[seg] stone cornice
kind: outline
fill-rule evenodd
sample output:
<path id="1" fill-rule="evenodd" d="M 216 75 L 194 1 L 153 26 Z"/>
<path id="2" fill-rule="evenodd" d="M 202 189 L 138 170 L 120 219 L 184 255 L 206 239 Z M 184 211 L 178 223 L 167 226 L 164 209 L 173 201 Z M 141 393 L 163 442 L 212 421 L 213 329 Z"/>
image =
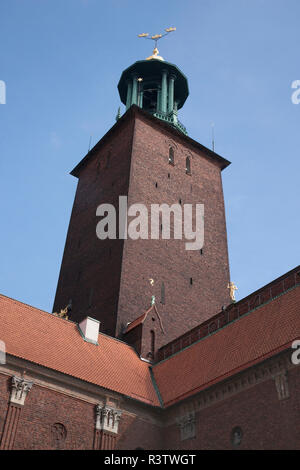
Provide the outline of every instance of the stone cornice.
<path id="1" fill-rule="evenodd" d="M 85 402 L 95 406 L 102 403 L 104 405 L 113 402 L 127 414 L 134 417 L 138 415 L 140 419 L 157 425 L 162 426 L 161 418 L 163 409 L 161 409 L 106 389 L 51 369 L 48 369 L 44 367 L 7 354 L 7 360 L 5 365 L 0 364 L 0 373 L 9 377 L 16 375 L 20 376 L 23 371 L 26 370 L 26 378 L 34 383 L 34 386 L 44 388 Z"/>

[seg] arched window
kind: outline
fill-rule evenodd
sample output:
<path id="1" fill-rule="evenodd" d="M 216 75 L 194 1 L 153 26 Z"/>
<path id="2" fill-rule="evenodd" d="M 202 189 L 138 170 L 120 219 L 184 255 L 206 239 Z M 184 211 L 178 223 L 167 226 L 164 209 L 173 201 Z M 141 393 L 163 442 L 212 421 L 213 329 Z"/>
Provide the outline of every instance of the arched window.
<path id="1" fill-rule="evenodd" d="M 186 159 L 186 174 L 191 174 L 191 164 L 190 159 L 188 156 Z"/>
<path id="2" fill-rule="evenodd" d="M 161 287 L 161 304 L 165 305 L 163 304 L 165 304 L 165 287 L 164 282 L 162 282 Z"/>
<path id="3" fill-rule="evenodd" d="M 169 164 L 173 165 L 175 164 L 174 159 L 174 151 L 173 147 L 170 147 L 169 150 Z"/>

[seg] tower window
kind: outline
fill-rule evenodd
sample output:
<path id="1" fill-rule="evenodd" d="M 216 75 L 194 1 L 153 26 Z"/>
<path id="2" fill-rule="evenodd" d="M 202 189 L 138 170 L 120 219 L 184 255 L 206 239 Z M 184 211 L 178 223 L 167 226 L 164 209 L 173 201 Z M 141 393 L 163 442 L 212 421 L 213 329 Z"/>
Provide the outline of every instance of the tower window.
<path id="1" fill-rule="evenodd" d="M 155 185 L 156 189 L 158 187 L 158 183 L 156 181 Z"/>
<path id="2" fill-rule="evenodd" d="M 193 278 L 190 278 L 190 284 L 192 287 L 193 283 Z"/>
<path id="3" fill-rule="evenodd" d="M 179 202 L 180 206 L 182 203 L 182 199 L 180 197 Z"/>
<path id="4" fill-rule="evenodd" d="M 188 156 L 186 159 L 186 174 L 192 175 L 191 174 L 191 164 L 190 159 Z"/>
<path id="5" fill-rule="evenodd" d="M 174 157 L 174 151 L 173 147 L 170 147 L 169 150 L 169 164 L 173 165 L 175 164 Z"/>
<path id="6" fill-rule="evenodd" d="M 200 254 L 203 255 L 203 249 L 200 249 Z"/>
<path id="7" fill-rule="evenodd" d="M 170 178 L 170 173 L 168 173 L 168 178 Z"/>

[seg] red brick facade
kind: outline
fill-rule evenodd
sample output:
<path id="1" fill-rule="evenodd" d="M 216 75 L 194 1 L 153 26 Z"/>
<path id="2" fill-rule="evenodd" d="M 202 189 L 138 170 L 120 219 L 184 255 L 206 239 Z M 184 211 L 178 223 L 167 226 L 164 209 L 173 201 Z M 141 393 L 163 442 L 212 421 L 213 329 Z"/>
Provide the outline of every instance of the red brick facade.
<path id="1" fill-rule="evenodd" d="M 0 295 L 1 340 L 6 344 L 6 363 L 0 365 L 0 449 L 68 449 L 72 450 L 133 449 L 300 449 L 299 407 L 300 367 L 291 360 L 294 341 L 300 338 L 300 266 L 239 302 L 229 303 L 228 285 L 229 275 L 225 219 L 221 172 L 229 162 L 162 122 L 133 106 L 117 123 L 72 172 L 79 179 L 67 237 L 53 311 L 58 312 L 72 300 L 71 320 L 58 317 Z M 184 240 L 99 240 L 96 236 L 96 208 L 102 203 L 110 203 L 117 207 L 119 195 L 128 195 L 128 204 L 143 203 L 148 206 L 153 203 L 203 203 L 205 207 L 205 243 L 202 251 L 185 251 Z M 101 321 L 100 333 L 93 328 L 94 340 L 84 334 L 77 323 L 88 316 Z M 174 165 L 168 162 L 170 146 L 174 151 Z M 185 171 L 187 155 L 191 163 L 191 175 Z M 90 318 L 85 320 L 94 327 L 99 324 Z M 153 287 L 149 282 L 150 278 L 156 280 Z"/>
<path id="2" fill-rule="evenodd" d="M 133 107 L 96 146 L 73 172 L 79 180 L 67 238 L 54 307 L 54 311 L 60 311 L 72 298 L 72 319 L 77 321 L 87 315 L 102 321 L 101 331 L 111 335 L 120 336 L 128 324 L 149 308 L 151 295 L 155 294 L 165 330 L 163 335 L 157 330 L 156 347 L 160 347 L 212 316 L 229 302 L 228 288 L 229 273 L 225 218 L 221 174 L 221 169 L 228 165 L 227 161 L 209 151 L 196 142 L 137 108 Z M 118 207 L 118 195 L 128 195 L 128 204 L 143 203 L 150 209 L 150 204 L 203 203 L 205 208 L 205 242 L 202 250 L 189 251 L 185 249 L 185 240 L 113 240 L 100 241 L 96 236 L 96 208 L 102 203 L 111 203 Z M 174 165 L 169 164 L 169 147 L 174 148 Z M 191 160 L 191 175 L 186 173 L 186 157 Z M 165 289 L 165 303 L 161 302 L 162 282 Z M 156 282 L 153 288 L 149 285 L 148 278 L 153 278 Z"/>
<path id="3" fill-rule="evenodd" d="M 299 449 L 300 431 L 298 424 L 299 418 L 300 400 L 299 393 L 300 379 L 299 368 L 290 364 L 290 350 L 260 364 L 255 367 L 235 376 L 229 381 L 223 382 L 171 407 L 161 410 L 146 407 L 139 403 L 129 403 L 123 397 L 122 406 L 122 415 L 117 434 L 95 430 L 95 400 L 86 394 L 80 398 L 76 397 L 77 386 L 65 387 L 60 391 L 54 390 L 56 379 L 50 384 L 41 386 L 41 377 L 33 379 L 34 383 L 23 406 L 18 407 L 14 425 L 5 428 L 6 420 L 11 418 L 12 409 L 16 409 L 9 402 L 9 391 L 11 387 L 11 376 L 0 374 L 0 385 L 6 399 L 1 401 L 0 424 L 0 441 L 1 449 L 70 449 L 151 449 L 277 449 Z M 179 419 L 193 413 L 194 432 L 183 439 Z M 287 377 L 285 395 L 280 395 L 276 386 L 276 377 L 283 375 Z M 237 426 L 242 430 L 241 442 L 235 446 L 232 440 L 232 432 Z"/>

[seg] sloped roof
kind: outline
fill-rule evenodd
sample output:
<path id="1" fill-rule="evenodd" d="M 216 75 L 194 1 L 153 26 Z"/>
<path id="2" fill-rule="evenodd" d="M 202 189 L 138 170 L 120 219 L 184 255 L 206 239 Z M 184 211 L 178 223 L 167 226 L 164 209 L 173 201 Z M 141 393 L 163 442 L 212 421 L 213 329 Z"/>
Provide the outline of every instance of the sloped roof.
<path id="1" fill-rule="evenodd" d="M 133 321 L 127 325 L 125 332 L 125 334 L 127 333 L 136 327 L 143 323 L 147 316 L 148 311 L 147 311 Z"/>
<path id="2" fill-rule="evenodd" d="M 0 339 L 5 342 L 7 354 L 15 356 L 97 385 L 109 389 L 154 406 L 160 406 L 159 401 L 152 382 L 148 364 L 140 359 L 132 347 L 123 342 L 100 333 L 97 346 L 83 340 L 78 330 L 77 324 L 63 319 L 4 296 L 0 294 Z"/>
<path id="3" fill-rule="evenodd" d="M 152 370 L 165 407 L 171 405 L 243 370 L 291 346 L 293 340 L 300 338 L 300 287 L 298 286 L 244 316 L 213 334 L 184 349 L 154 366 Z"/>
<path id="4" fill-rule="evenodd" d="M 4 296 L 0 294 L 0 339 L 6 342 L 6 353 L 97 385 L 154 406 L 162 406 L 155 389 L 157 389 L 165 407 L 169 406 L 240 372 L 290 347 L 293 341 L 300 338 L 300 286 L 297 285 L 269 302 L 264 304 L 221 329 L 154 365 L 151 374 L 148 364 L 140 359 L 132 347 L 121 341 L 100 333 L 97 346 L 84 341 L 80 334 L 76 323 L 68 321 Z M 147 312 L 130 324 L 145 320 Z"/>
<path id="5" fill-rule="evenodd" d="M 156 306 L 154 303 L 147 311 L 137 318 L 127 325 L 126 329 L 124 334 L 125 334 L 132 330 L 141 324 L 143 324 L 147 317 L 150 312 L 153 311 L 155 312 L 159 320 L 160 326 L 162 330 L 163 331 L 164 331 L 163 324 L 162 326 L 162 321 Z"/>

